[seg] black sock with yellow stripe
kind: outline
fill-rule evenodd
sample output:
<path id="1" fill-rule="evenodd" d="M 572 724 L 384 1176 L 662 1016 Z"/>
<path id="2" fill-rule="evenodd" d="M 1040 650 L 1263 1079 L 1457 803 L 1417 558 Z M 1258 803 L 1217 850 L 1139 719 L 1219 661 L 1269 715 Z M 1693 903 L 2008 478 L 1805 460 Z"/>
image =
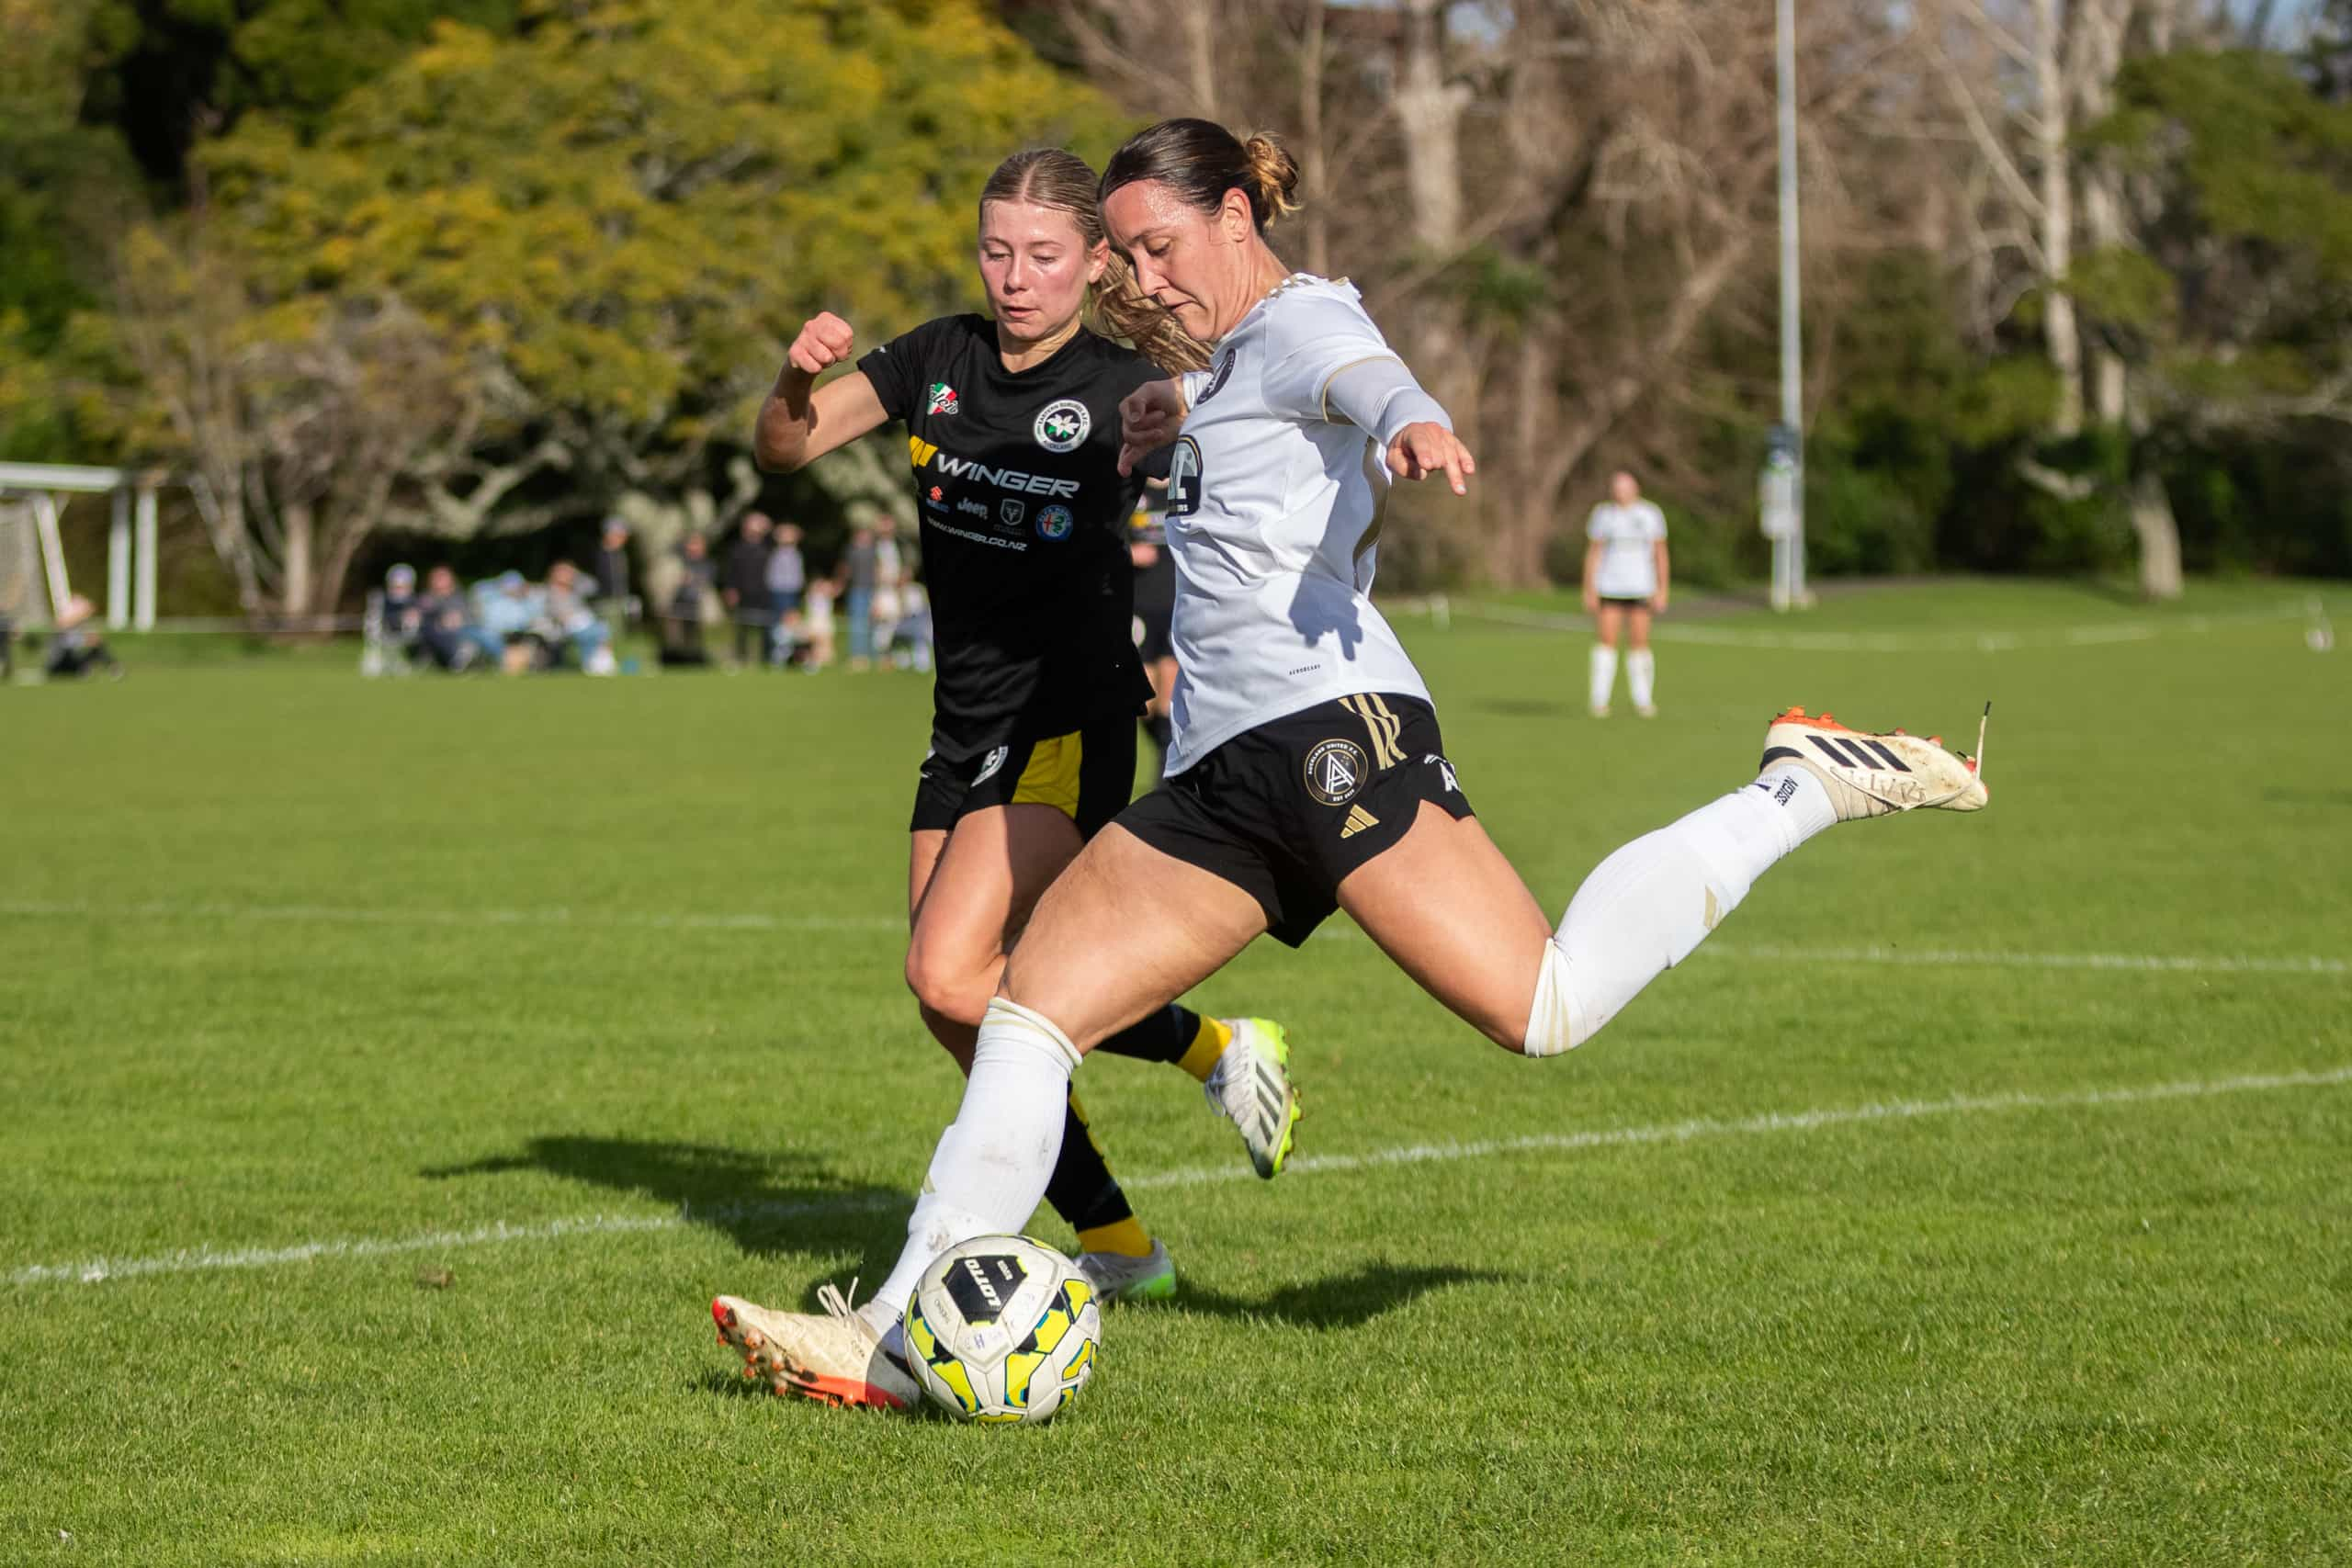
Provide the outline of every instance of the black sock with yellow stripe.
<path id="1" fill-rule="evenodd" d="M 1174 1064 L 1181 1062 L 1198 1036 L 1202 1021 L 1200 1015 L 1178 1004 L 1170 1004 L 1103 1041 L 1096 1049 L 1109 1054 L 1141 1060 Z"/>
<path id="2" fill-rule="evenodd" d="M 1085 1119 L 1082 1109 L 1074 1093 L 1068 1098 L 1061 1151 L 1046 1186 L 1046 1198 L 1057 1213 L 1078 1233 L 1081 1250 L 1118 1252 L 1129 1256 L 1146 1256 L 1151 1251 L 1151 1238 L 1136 1220 Z"/>

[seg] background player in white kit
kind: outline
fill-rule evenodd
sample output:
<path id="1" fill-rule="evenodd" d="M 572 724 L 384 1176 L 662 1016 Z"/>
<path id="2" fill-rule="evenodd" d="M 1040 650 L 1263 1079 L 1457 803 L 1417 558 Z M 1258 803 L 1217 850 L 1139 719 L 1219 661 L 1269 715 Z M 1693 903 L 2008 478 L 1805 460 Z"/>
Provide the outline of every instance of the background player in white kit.
<path id="1" fill-rule="evenodd" d="M 1630 625 L 1631 649 L 1625 660 L 1628 684 L 1636 714 L 1655 717 L 1655 662 L 1649 645 L 1650 615 L 1667 609 L 1670 572 L 1665 517 L 1659 508 L 1641 497 L 1638 482 L 1629 471 L 1620 469 L 1611 477 L 1611 500 L 1595 506 L 1589 517 L 1582 588 L 1584 609 L 1595 617 L 1599 639 L 1590 651 L 1589 706 L 1594 717 L 1607 717 L 1617 670 L 1619 640 Z"/>
<path id="2" fill-rule="evenodd" d="M 1614 852 L 1583 882 L 1556 930 L 1474 816 L 1444 751 L 1425 685 L 1369 595 L 1379 501 L 1390 479 L 1441 476 L 1464 496 L 1476 463 L 1345 285 L 1290 272 L 1263 240 L 1267 221 L 1290 209 L 1296 165 L 1274 142 L 1181 119 L 1139 132 L 1110 160 L 1101 190 L 1105 228 L 1148 292 L 1216 353 L 1209 369 L 1140 388 L 1122 403 L 1123 464 L 1171 443 L 1168 537 L 1177 563 L 1175 737 L 1165 783 L 1093 837 L 1037 904 L 979 1031 L 961 1108 L 935 1152 L 897 1267 L 862 1310 L 825 1286 L 826 1314 L 775 1312 L 724 1296 L 712 1304 L 727 1337 L 797 1388 L 824 1383 L 841 1403 L 904 1405 L 919 1393 L 896 1348 L 900 1314 L 930 1261 L 962 1240 L 1020 1230 L 1042 1199 L 1056 1154 L 1071 1073 L 1098 1041 L 1218 970 L 1262 932 L 1295 945 L 1338 907 L 1429 992 L 1507 1050 L 1548 1057 L 1589 1039 L 1658 974 L 1689 954 L 1777 860 L 1835 822 L 1928 806 L 1973 811 L 1987 801 L 1973 764 L 1905 734 L 1867 735 L 1792 710 L 1770 724 L 1760 776 Z"/>

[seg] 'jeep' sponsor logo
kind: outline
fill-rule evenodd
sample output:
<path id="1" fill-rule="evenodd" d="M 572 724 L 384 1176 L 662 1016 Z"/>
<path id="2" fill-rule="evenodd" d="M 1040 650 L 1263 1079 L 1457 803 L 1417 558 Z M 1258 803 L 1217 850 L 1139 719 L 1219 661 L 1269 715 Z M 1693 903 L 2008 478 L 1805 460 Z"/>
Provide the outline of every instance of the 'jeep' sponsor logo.
<path id="1" fill-rule="evenodd" d="M 988 515 L 988 509 L 984 503 L 969 497 L 960 498 L 957 503 L 957 510 L 968 514 L 984 518 Z"/>
<path id="2" fill-rule="evenodd" d="M 946 476 L 980 481 L 1003 490 L 1057 499 L 1075 499 L 1080 489 L 1079 481 L 989 466 L 941 451 L 933 459 L 937 471 Z"/>

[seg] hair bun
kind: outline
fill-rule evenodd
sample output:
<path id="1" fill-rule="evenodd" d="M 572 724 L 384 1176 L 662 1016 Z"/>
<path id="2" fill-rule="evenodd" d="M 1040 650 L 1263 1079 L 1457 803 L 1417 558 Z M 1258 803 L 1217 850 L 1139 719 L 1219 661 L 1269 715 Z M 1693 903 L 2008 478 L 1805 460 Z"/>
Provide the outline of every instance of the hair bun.
<path id="1" fill-rule="evenodd" d="M 1261 228 L 1300 209 L 1295 195 L 1299 175 L 1298 164 L 1289 152 L 1269 134 L 1253 133 L 1244 140 L 1242 149 L 1245 167 Z"/>

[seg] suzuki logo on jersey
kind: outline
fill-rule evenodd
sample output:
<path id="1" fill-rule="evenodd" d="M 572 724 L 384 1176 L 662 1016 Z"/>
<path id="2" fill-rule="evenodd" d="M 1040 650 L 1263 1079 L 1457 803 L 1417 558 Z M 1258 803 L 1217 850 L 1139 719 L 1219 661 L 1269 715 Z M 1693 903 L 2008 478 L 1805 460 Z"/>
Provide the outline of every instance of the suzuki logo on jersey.
<path id="1" fill-rule="evenodd" d="M 934 382 L 929 387 L 926 413 L 932 415 L 953 415 L 958 412 L 960 408 L 957 392 L 945 382 Z"/>
<path id="2" fill-rule="evenodd" d="M 1038 445 L 1056 454 L 1069 453 L 1083 443 L 1091 429 L 1091 412 L 1083 402 L 1074 399 L 1063 399 L 1051 403 L 1038 414 L 1034 426 L 1034 435 Z"/>
<path id="3" fill-rule="evenodd" d="M 1203 498 L 1203 469 L 1199 446 L 1192 436 L 1180 436 L 1171 451 L 1168 479 L 1166 511 L 1170 517 L 1189 517 L 1198 513 Z"/>

